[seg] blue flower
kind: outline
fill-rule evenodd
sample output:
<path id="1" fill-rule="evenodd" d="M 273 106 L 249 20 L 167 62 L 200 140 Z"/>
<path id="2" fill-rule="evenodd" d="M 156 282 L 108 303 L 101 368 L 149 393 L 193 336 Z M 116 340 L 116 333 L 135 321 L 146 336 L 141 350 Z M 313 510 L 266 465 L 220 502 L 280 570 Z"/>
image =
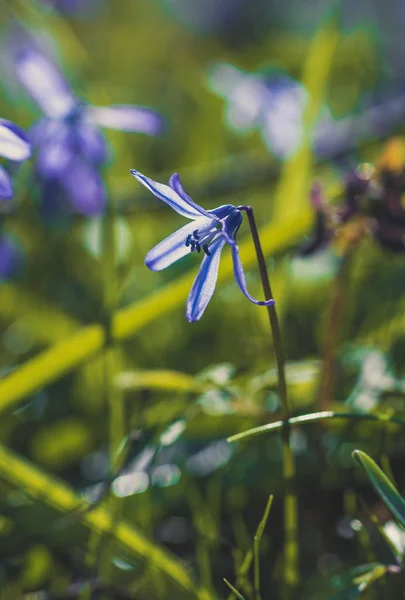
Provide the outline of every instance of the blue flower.
<path id="1" fill-rule="evenodd" d="M 242 132 L 258 131 L 269 151 L 280 159 L 286 158 L 296 151 L 303 139 L 303 113 L 308 100 L 308 95 L 304 87 L 292 78 L 282 73 L 275 72 L 265 73 L 247 73 L 229 64 L 223 63 L 217 63 L 211 67 L 208 76 L 209 87 L 226 101 L 226 121 L 232 129 Z"/>
<path id="2" fill-rule="evenodd" d="M 275 300 L 259 301 L 253 298 L 247 290 L 245 277 L 236 240 L 236 235 L 242 221 L 242 213 L 239 208 L 229 204 L 207 211 L 195 203 L 186 193 L 183 188 L 178 174 L 174 174 L 169 181 L 169 186 L 156 182 L 135 170 L 131 170 L 132 175 L 156 196 L 167 204 L 177 212 L 191 221 L 154 247 L 147 255 L 145 259 L 146 266 L 154 271 L 163 270 L 190 252 L 195 252 L 204 254 L 199 271 L 188 296 L 186 307 L 186 317 L 191 322 L 195 322 L 201 318 L 215 290 L 221 253 L 225 243 L 231 247 L 235 278 L 242 292 L 249 300 L 258 305 L 271 306 Z"/>
<path id="3" fill-rule="evenodd" d="M 26 160 L 30 156 L 31 152 L 30 145 L 26 136 L 22 129 L 10 121 L 4 119 L 0 119 L 0 156 L 10 160 L 18 162 Z M 4 167 L 0 165 L 0 200 L 10 200 L 14 194 L 10 177 Z"/>
<path id="4" fill-rule="evenodd" d="M 108 148 L 99 126 L 130 132 L 137 132 L 153 135 L 159 134 L 162 127 L 162 119 L 153 110 L 133 105 L 117 105 L 105 107 L 91 106 L 81 101 L 76 97 L 58 69 L 50 60 L 35 47 L 28 47 L 16 53 L 15 66 L 17 77 L 42 111 L 44 116 L 35 124 L 31 132 L 31 138 L 36 152 L 36 167 L 43 189 L 45 202 L 53 203 L 55 197 L 66 200 L 71 211 L 87 215 L 101 214 L 105 206 L 105 192 L 100 170 L 108 155 Z"/>

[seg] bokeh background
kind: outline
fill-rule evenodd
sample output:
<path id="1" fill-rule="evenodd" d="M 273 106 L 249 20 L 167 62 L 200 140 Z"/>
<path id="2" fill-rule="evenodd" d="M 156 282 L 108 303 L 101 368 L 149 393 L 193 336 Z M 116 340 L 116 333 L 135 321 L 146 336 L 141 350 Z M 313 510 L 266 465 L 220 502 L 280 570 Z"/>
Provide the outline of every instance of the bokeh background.
<path id="1" fill-rule="evenodd" d="M 3 0 L 1 12 L 0 115 L 30 132 L 42 113 L 17 80 L 14 56 L 19 44 L 33 43 L 57 64 L 77 97 L 97 106 L 131 103 L 155 109 L 165 122 L 160 135 L 104 130 L 110 153 L 101 170 L 109 206 L 88 217 L 44 194 L 36 170 L 37 154 L 20 165 L 4 162 L 14 181 L 14 200 L 2 202 L 0 256 L 0 497 L 0 598 L 228 598 L 224 577 L 236 583 L 246 599 L 254 598 L 252 571 L 243 568 L 270 493 L 275 497 L 261 544 L 261 598 L 282 598 L 283 494 L 280 435 L 276 432 L 238 444 L 226 442 L 227 436 L 281 418 L 276 369 L 266 311 L 246 301 L 233 279 L 230 256 L 225 252 L 217 290 L 201 321 L 190 325 L 185 318 L 185 301 L 200 259 L 194 252 L 160 274 L 149 271 L 143 263 L 147 251 L 183 223 L 182 219 L 130 176 L 131 167 L 162 183 L 178 171 L 188 194 L 206 209 L 229 203 L 253 205 L 259 226 L 282 328 L 290 404 L 294 416 L 320 410 L 386 415 L 386 421 L 335 420 L 293 428 L 291 440 L 297 462 L 295 493 L 299 502 L 300 582 L 297 599 L 400 598 L 403 578 L 387 576 L 369 587 L 370 564 L 392 565 L 405 548 L 404 534 L 371 489 L 350 455 L 358 447 L 380 459 L 402 489 L 405 450 L 401 425 L 388 422 L 404 413 L 404 255 L 360 229 L 341 231 L 338 242 L 306 253 L 317 218 L 309 194 L 314 181 L 321 182 L 333 207 L 344 201 L 347 177 L 358 164 L 377 165 L 386 151 L 401 163 L 401 137 L 392 151 L 389 137 L 402 135 L 405 116 L 403 41 L 405 8 L 401 0 L 351 2 L 226 0 Z M 263 295 L 246 222 L 238 234 L 249 287 L 256 297 Z"/>

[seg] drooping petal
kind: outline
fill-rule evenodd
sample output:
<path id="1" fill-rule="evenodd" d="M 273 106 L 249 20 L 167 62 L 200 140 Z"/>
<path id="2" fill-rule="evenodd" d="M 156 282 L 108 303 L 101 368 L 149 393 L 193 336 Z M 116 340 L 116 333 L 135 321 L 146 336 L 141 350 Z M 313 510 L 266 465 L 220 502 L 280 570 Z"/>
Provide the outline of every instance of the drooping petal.
<path id="1" fill-rule="evenodd" d="M 212 213 L 216 214 L 216 210 L 211 211 L 207 211 L 195 203 L 187 193 L 185 192 L 181 182 L 180 177 L 178 173 L 174 173 L 170 178 L 169 182 L 169 186 L 184 200 L 202 214 L 208 217 L 212 218 Z"/>
<path id="2" fill-rule="evenodd" d="M 31 154 L 31 148 L 27 137 L 23 130 L 13 123 L 4 119 L 0 119 L 0 155 L 11 160 L 18 161 L 26 160 Z"/>
<path id="3" fill-rule="evenodd" d="M 194 282 L 187 300 L 186 309 L 186 315 L 189 322 L 194 322 L 200 319 L 206 308 L 214 292 L 217 280 L 219 263 L 222 249 L 227 241 L 221 236 L 209 246 L 210 256 L 205 255 L 203 259 L 197 276 Z"/>
<path id="4" fill-rule="evenodd" d="M 237 282 L 241 290 L 246 297 L 252 302 L 257 305 L 266 306 L 272 305 L 276 302 L 272 299 L 265 301 L 261 301 L 257 300 L 249 294 L 247 289 L 246 280 L 241 261 L 238 247 L 236 244 L 232 246 L 232 254 L 234 270 L 234 275 Z"/>
<path id="5" fill-rule="evenodd" d="M 63 178 L 63 187 L 70 199 L 71 205 L 75 212 L 88 216 L 94 216 L 102 214 L 105 208 L 106 198 L 103 182 L 97 169 L 79 159 L 71 162 Z"/>
<path id="6" fill-rule="evenodd" d="M 106 107 L 87 107 L 86 112 L 89 118 L 100 126 L 122 131 L 144 133 L 150 135 L 158 135 L 163 129 L 164 125 L 164 121 L 156 112 L 149 108 L 133 105 L 113 105 Z"/>
<path id="7" fill-rule="evenodd" d="M 157 197 L 165 202 L 178 213 L 187 218 L 194 219 L 201 217 L 202 215 L 206 216 L 206 211 L 195 204 L 190 204 L 188 200 L 182 197 L 170 187 L 164 184 L 158 183 L 135 170 L 131 170 L 131 174 Z"/>
<path id="8" fill-rule="evenodd" d="M 172 264 L 190 252 L 191 250 L 190 246 L 186 246 L 186 242 L 187 236 L 192 234 L 197 229 L 207 227 L 212 222 L 212 218 L 201 217 L 190 223 L 188 223 L 161 242 L 150 251 L 145 258 L 145 263 L 147 267 L 154 271 L 159 271 L 164 269 Z"/>
<path id="9" fill-rule="evenodd" d="M 36 50 L 32 49 L 25 49 L 17 54 L 15 65 L 18 78 L 46 116 L 57 119 L 66 117 L 75 107 L 76 101 L 68 85 L 57 68 L 47 57 Z"/>
<path id="10" fill-rule="evenodd" d="M 11 180 L 8 174 L 4 168 L 0 164 L 0 200 L 8 200 L 12 199 L 13 195 L 13 190 Z"/>

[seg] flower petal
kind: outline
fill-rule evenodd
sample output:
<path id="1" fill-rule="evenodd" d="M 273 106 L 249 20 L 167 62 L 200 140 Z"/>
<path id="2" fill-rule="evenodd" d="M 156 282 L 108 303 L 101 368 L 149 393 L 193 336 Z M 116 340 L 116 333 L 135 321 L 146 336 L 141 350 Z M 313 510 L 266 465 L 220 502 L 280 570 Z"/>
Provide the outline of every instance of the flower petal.
<path id="1" fill-rule="evenodd" d="M 31 154 L 31 148 L 27 137 L 23 130 L 13 123 L 4 119 L 0 119 L 0 155 L 11 160 L 18 161 L 22 161 L 28 158 Z"/>
<path id="2" fill-rule="evenodd" d="M 236 244 L 232 246 L 232 254 L 234 270 L 234 275 L 237 282 L 241 290 L 246 297 L 252 302 L 257 305 L 265 306 L 269 306 L 275 304 L 275 301 L 272 299 L 264 301 L 259 301 L 250 295 L 247 289 L 246 281 L 240 257 L 238 246 Z"/>
<path id="3" fill-rule="evenodd" d="M 81 122 L 75 127 L 74 134 L 77 142 L 77 146 L 80 152 L 90 163 L 101 164 L 107 159 L 107 145 L 103 135 L 98 128 L 87 122 Z"/>
<path id="4" fill-rule="evenodd" d="M 79 159 L 71 162 L 65 174 L 62 182 L 65 191 L 68 195 L 75 212 L 88 216 L 94 216 L 102 214 L 105 208 L 106 198 L 103 182 L 97 169 Z"/>
<path id="5" fill-rule="evenodd" d="M 216 214 L 216 210 L 211 211 L 207 211 L 195 203 L 187 193 L 185 192 L 181 182 L 180 177 L 178 173 L 174 173 L 170 178 L 169 182 L 169 186 L 184 200 L 202 214 L 212 219 L 212 214 Z"/>
<path id="6" fill-rule="evenodd" d="M 8 200 L 12 199 L 13 195 L 13 190 L 11 180 L 8 174 L 4 168 L 0 164 L 0 200 Z"/>
<path id="7" fill-rule="evenodd" d="M 194 282 L 187 300 L 186 309 L 186 315 L 189 322 L 194 322 L 200 319 L 206 308 L 212 296 L 215 289 L 218 274 L 218 270 L 221 252 L 226 240 L 221 236 L 209 246 L 210 255 L 203 258 L 198 274 Z"/>
<path id="8" fill-rule="evenodd" d="M 131 174 L 157 197 L 165 202 L 178 213 L 187 218 L 194 219 L 201 217 L 202 215 L 206 216 L 206 211 L 199 207 L 193 203 L 191 204 L 187 199 L 183 198 L 175 191 L 167 185 L 158 183 L 135 170 L 131 170 Z"/>
<path id="9" fill-rule="evenodd" d="M 114 105 L 106 107 L 88 107 L 86 112 L 91 120 L 101 126 L 126 132 L 133 132 L 144 133 L 150 135 L 158 135 L 163 129 L 164 125 L 164 121 L 156 112 L 149 108 L 133 105 Z"/>
<path id="10" fill-rule="evenodd" d="M 74 155 L 74 147 L 72 137 L 68 128 L 63 123 L 57 122 L 53 123 L 58 126 L 52 133 L 43 140 L 39 147 L 36 164 L 39 173 L 45 178 L 57 177 L 64 173 Z"/>
<path id="11" fill-rule="evenodd" d="M 188 235 L 193 233 L 197 229 L 205 227 L 212 221 L 212 218 L 208 219 L 201 217 L 187 224 L 172 234 L 152 249 L 145 258 L 145 263 L 147 267 L 154 271 L 159 271 L 164 269 L 190 252 L 191 248 L 185 244 Z"/>
<path id="12" fill-rule="evenodd" d="M 48 117 L 57 119 L 66 117 L 72 111 L 76 104 L 76 100 L 73 95 L 68 85 L 57 68 L 47 57 L 36 50 L 30 49 L 26 49 L 18 53 L 16 60 L 16 72 L 18 77 L 28 92 L 36 102 L 41 109 Z"/>

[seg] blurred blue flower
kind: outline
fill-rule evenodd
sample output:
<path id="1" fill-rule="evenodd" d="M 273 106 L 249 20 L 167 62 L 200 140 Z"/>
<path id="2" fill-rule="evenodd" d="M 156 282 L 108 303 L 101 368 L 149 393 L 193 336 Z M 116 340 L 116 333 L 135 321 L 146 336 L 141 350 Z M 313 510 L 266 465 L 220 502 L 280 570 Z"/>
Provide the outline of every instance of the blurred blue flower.
<path id="1" fill-rule="evenodd" d="M 302 85 L 286 75 L 278 73 L 271 73 L 267 75 L 260 73 L 247 73 L 229 64 L 219 63 L 211 68 L 208 75 L 208 82 L 211 89 L 226 100 L 226 119 L 228 124 L 232 129 L 242 132 L 258 131 L 269 151 L 280 158 L 285 158 L 292 154 L 300 145 L 303 135 L 303 114 L 308 98 L 308 94 Z"/>
<path id="2" fill-rule="evenodd" d="M 44 5 L 53 8 L 66 15 L 72 15 L 87 16 L 93 13 L 91 12 L 104 0 L 41 0 Z"/>
<path id="3" fill-rule="evenodd" d="M 0 119 L 0 156 L 10 160 L 19 162 L 28 159 L 31 153 L 31 148 L 25 133 L 16 125 L 10 121 L 4 119 Z M 3 166 L 0 165 L 0 200 L 8 200 L 12 198 L 13 194 L 12 182 L 9 175 Z"/>
<path id="4" fill-rule="evenodd" d="M 17 52 L 15 59 L 15 68 L 18 79 L 45 115 L 34 126 L 30 135 L 36 154 L 36 167 L 41 183 L 45 204 L 51 204 L 57 198 L 66 200 L 71 211 L 86 215 L 96 215 L 102 213 L 105 206 L 105 191 L 99 168 L 107 160 L 107 144 L 98 126 L 129 132 L 135 132 L 156 135 L 162 130 L 162 119 L 153 110 L 133 105 L 115 105 L 107 107 L 92 106 L 81 101 L 76 97 L 58 69 L 49 59 L 36 48 L 26 48 Z"/>
<path id="5" fill-rule="evenodd" d="M 235 279 L 244 295 L 255 304 L 267 306 L 274 304 L 274 300 L 258 301 L 249 294 L 236 240 L 236 235 L 242 221 L 242 214 L 239 208 L 229 204 L 207 211 L 195 203 L 186 193 L 183 188 L 178 174 L 174 173 L 169 182 L 169 186 L 156 182 L 135 170 L 131 170 L 132 175 L 158 198 L 166 203 L 177 212 L 191 221 L 154 247 L 146 256 L 145 263 L 151 270 L 158 271 L 163 270 L 190 252 L 195 251 L 199 253 L 203 251 L 204 255 L 200 268 L 187 299 L 186 310 L 187 319 L 191 322 L 199 320 L 203 314 L 215 290 L 221 253 L 225 243 L 231 246 Z"/>
<path id="6" fill-rule="evenodd" d="M 22 252 L 17 242 L 10 236 L 5 234 L 0 234 L 0 283 L 7 281 L 14 276 L 21 266 L 22 262 Z"/>

